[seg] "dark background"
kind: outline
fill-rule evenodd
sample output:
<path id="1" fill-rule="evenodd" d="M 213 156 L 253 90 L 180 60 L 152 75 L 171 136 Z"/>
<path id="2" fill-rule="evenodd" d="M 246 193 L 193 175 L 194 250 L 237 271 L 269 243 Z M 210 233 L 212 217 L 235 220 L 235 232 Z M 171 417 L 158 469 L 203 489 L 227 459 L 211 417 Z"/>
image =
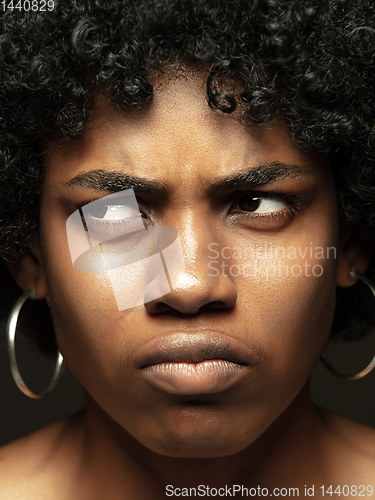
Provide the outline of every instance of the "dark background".
<path id="1" fill-rule="evenodd" d="M 77 411 L 84 406 L 84 392 L 81 386 L 67 369 L 59 386 L 52 394 L 43 399 L 34 400 L 25 396 L 14 383 L 7 364 L 5 338 L 5 318 L 4 313 L 0 325 L 0 445 L 6 443 Z M 318 405 L 352 419 L 375 427 L 375 370 L 362 379 L 354 381 L 344 381 L 329 373 L 319 360 L 313 372 L 311 384 L 313 399 Z M 362 339 L 350 342 L 339 340 L 329 342 L 325 351 L 329 359 L 339 371 L 352 374 L 360 371 L 368 364 L 375 352 L 375 329 Z M 46 387 L 54 368 L 55 359 L 41 355 L 37 347 L 21 333 L 17 333 L 17 357 L 22 375 L 33 390 L 41 390 Z"/>

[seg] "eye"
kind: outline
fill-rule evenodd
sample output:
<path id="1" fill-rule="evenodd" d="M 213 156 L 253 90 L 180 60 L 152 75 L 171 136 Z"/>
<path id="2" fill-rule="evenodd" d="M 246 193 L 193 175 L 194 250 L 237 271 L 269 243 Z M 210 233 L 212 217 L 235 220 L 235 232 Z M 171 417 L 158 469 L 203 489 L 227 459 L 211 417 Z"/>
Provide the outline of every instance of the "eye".
<path id="1" fill-rule="evenodd" d="M 239 223 L 242 223 L 251 228 L 257 230 L 278 230 L 287 226 L 297 214 L 302 206 L 306 204 L 304 200 L 294 193 L 264 192 L 256 191 L 240 192 L 235 195 L 235 200 L 229 212 L 232 216 L 236 217 Z"/>
<path id="2" fill-rule="evenodd" d="M 90 213 L 91 217 L 107 221 L 119 221 L 133 217 L 139 215 L 139 213 L 134 207 L 127 205 L 123 205 L 115 204 L 111 205 L 107 204 L 102 206 L 101 205 L 94 206 L 90 209 Z"/>
<path id="3" fill-rule="evenodd" d="M 134 231 L 144 229 L 143 220 L 143 215 L 140 210 L 135 199 L 133 201 L 126 197 L 114 196 L 114 199 L 109 197 L 95 200 L 81 207 L 82 215 L 84 219 L 87 230 L 98 235 L 105 235 L 105 237 L 113 237 L 127 234 Z"/>
<path id="4" fill-rule="evenodd" d="M 238 208 L 242 211 L 255 213 L 258 214 L 264 214 L 282 211 L 283 210 L 288 207 L 288 203 L 286 199 L 278 196 L 273 196 L 268 194 L 262 195 L 247 194 L 239 199 L 237 203 Z"/>

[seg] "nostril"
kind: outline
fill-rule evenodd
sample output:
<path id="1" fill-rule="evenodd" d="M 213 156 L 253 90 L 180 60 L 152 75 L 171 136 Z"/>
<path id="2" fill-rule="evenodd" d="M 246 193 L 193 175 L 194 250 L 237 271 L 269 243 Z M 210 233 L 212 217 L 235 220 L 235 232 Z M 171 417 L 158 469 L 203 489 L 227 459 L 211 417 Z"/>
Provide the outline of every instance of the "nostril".
<path id="1" fill-rule="evenodd" d="M 167 304 L 163 302 L 157 302 L 154 306 L 154 313 L 159 313 L 170 312 L 174 309 L 172 307 Z"/>
<path id="2" fill-rule="evenodd" d="M 183 315 L 193 315 L 198 314 L 203 311 L 207 312 L 222 309 L 229 309 L 236 303 L 237 297 L 237 290 L 235 284 L 228 276 L 222 275 L 211 277 L 204 273 L 201 268 L 197 268 L 195 276 L 193 273 L 179 273 L 174 282 L 171 291 L 165 295 L 159 294 L 160 299 L 155 296 L 155 300 L 145 301 L 145 307 L 149 313 L 166 313 L 175 314 L 177 311 Z"/>
<path id="3" fill-rule="evenodd" d="M 233 304 L 228 304 L 221 300 L 216 300 L 202 306 L 205 308 L 215 309 L 219 309 L 228 308 L 233 306 Z"/>
<path id="4" fill-rule="evenodd" d="M 227 309 L 233 306 L 232 302 L 229 304 L 222 300 L 216 300 L 202 304 L 197 303 L 193 303 L 185 306 L 184 308 L 182 304 L 178 306 L 173 304 L 169 304 L 161 300 L 151 303 L 146 303 L 146 308 L 150 313 L 157 314 L 161 314 L 166 313 L 174 315 L 183 316 L 192 316 L 197 314 L 213 312 L 213 310 Z"/>

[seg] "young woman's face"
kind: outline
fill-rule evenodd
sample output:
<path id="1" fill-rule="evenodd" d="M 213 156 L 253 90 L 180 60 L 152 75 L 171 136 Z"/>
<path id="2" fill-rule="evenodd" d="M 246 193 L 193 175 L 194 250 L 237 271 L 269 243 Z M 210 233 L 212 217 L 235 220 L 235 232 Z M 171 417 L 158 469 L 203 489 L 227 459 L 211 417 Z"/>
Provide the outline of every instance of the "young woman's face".
<path id="1" fill-rule="evenodd" d="M 59 347 L 69 367 L 113 425 L 118 425 L 149 449 L 164 455 L 187 457 L 210 457 L 227 455 L 240 451 L 254 442 L 289 405 L 304 385 L 328 338 L 334 309 L 336 260 L 334 247 L 338 245 L 338 224 L 334 181 L 327 161 L 320 156 L 304 153 L 293 145 L 285 130 L 275 123 L 259 127 L 247 127 L 235 117 L 211 110 L 207 103 L 203 78 L 190 77 L 165 82 L 156 90 L 153 102 L 148 110 L 131 114 L 122 112 L 103 99 L 101 111 L 81 141 L 68 141 L 65 147 L 53 148 L 45 159 L 46 167 L 41 202 L 41 241 L 50 301 Z M 66 220 L 79 207 L 114 191 L 104 175 L 92 174 L 98 170 L 109 172 L 120 190 L 130 187 L 135 177 L 143 179 L 134 188 L 146 225 L 170 226 L 178 231 L 184 255 L 185 273 L 179 275 L 177 286 L 170 293 L 138 306 L 119 311 L 108 275 L 79 272 L 73 266 L 67 239 Z M 128 209 L 114 204 L 103 217 L 107 228 L 113 218 L 115 224 Z M 143 188 L 153 185 L 154 192 Z"/>

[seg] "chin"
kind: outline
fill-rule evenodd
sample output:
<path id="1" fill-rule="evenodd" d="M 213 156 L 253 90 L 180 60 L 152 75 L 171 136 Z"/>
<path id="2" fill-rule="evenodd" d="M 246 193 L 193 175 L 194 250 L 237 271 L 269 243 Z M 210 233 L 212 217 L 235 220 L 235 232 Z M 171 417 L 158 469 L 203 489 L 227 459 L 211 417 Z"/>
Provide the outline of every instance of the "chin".
<path id="1" fill-rule="evenodd" d="M 156 453 L 166 456 L 184 458 L 209 458 L 222 457 L 234 454 L 241 451 L 250 443 L 245 442 L 245 437 L 239 430 L 238 424 L 226 421 L 218 415 L 213 414 L 209 409 L 202 407 L 195 408 L 189 407 L 172 418 L 170 414 L 168 423 L 165 420 L 159 428 L 159 432 L 150 439 L 143 441 L 144 445 Z"/>
<path id="2" fill-rule="evenodd" d="M 232 455 L 241 451 L 244 449 L 243 443 L 238 443 L 234 442 L 235 438 L 231 439 L 227 437 L 208 435 L 202 433 L 198 433 L 194 435 L 186 436 L 182 436 L 175 433 L 166 437 L 165 441 L 156 443 L 156 446 L 151 448 L 151 450 L 161 455 L 177 458 L 218 458 Z"/>

